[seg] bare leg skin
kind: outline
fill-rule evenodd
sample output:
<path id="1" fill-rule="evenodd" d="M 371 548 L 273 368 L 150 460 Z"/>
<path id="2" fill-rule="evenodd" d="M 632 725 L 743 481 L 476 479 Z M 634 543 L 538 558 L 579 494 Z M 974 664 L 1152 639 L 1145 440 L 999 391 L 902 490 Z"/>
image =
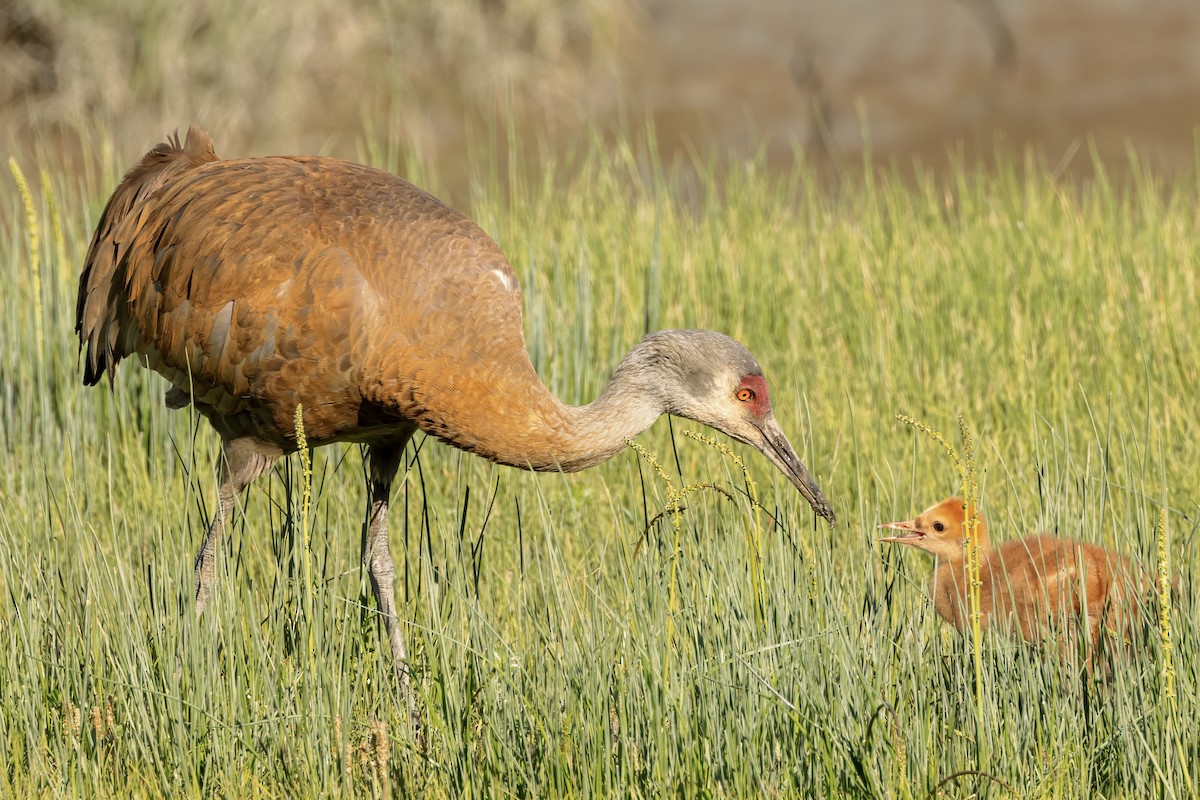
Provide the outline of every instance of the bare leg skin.
<path id="1" fill-rule="evenodd" d="M 217 551 L 223 537 L 226 522 L 231 516 L 236 502 L 246 486 L 269 469 L 281 453 L 279 449 L 248 438 L 223 440 L 222 447 L 223 454 L 219 469 L 219 506 L 217 514 L 208 529 L 196 558 L 194 574 L 195 584 L 195 607 L 197 618 L 202 614 L 209 601 L 219 579 L 216 567 Z"/>
<path id="2" fill-rule="evenodd" d="M 362 565 L 369 573 L 378 608 L 385 624 L 394 659 L 394 665 L 402 690 L 411 710 L 410 677 L 396 606 L 394 584 L 395 570 L 390 550 L 387 520 L 391 488 L 401 462 L 408 435 L 385 444 L 368 446 L 368 465 L 367 487 L 368 505 L 367 519 L 364 524 L 362 546 Z"/>

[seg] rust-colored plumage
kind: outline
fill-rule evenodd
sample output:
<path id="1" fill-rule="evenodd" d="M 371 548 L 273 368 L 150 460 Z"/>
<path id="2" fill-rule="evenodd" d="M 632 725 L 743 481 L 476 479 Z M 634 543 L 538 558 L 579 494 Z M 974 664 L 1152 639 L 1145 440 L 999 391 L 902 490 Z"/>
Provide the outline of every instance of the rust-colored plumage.
<path id="1" fill-rule="evenodd" d="M 649 335 L 624 358 L 598 400 L 583 407 L 566 406 L 548 393 L 530 364 L 521 329 L 521 297 L 516 275 L 498 246 L 470 219 L 400 178 L 362 165 L 321 157 L 280 157 L 219 161 L 207 135 L 193 127 L 182 146 L 177 139 L 157 146 L 121 181 L 100 218 L 80 279 L 76 325 L 85 354 L 84 382 L 94 385 L 126 356 L 135 356 L 169 380 L 168 406 L 195 405 L 223 438 L 220 511 L 207 533 L 196 562 L 197 613 L 203 610 L 215 581 L 216 547 L 237 495 L 279 457 L 296 449 L 294 414 L 302 403 L 308 443 L 359 442 L 368 446 L 369 504 L 362 551 L 403 677 L 403 644 L 396 620 L 386 522 L 389 491 L 408 439 L 418 429 L 498 463 L 541 471 L 576 471 L 608 459 L 664 412 L 700 421 L 757 448 L 789 477 L 817 513 L 833 523 L 834 513 L 774 420 L 761 370 L 750 352 L 730 338 L 710 331 L 664 331 Z"/>
<path id="2" fill-rule="evenodd" d="M 1092 544 L 1040 534 L 991 546 L 983 514 L 976 514 L 975 534 L 980 554 L 980 603 L 983 629 L 996 626 L 1030 643 L 1056 638 L 1060 655 L 1069 660 L 1077 651 L 1078 634 L 1083 632 L 1089 643 L 1086 664 L 1106 634 L 1119 642 L 1134 636 L 1141 603 L 1153 589 L 1152 577 L 1124 557 Z M 881 540 L 907 545 L 932 554 L 936 560 L 931 591 L 937 613 L 961 631 L 970 628 L 968 596 L 966 535 L 967 507 L 961 498 L 951 497 L 927 509 L 914 519 L 881 525 L 904 533 Z"/>

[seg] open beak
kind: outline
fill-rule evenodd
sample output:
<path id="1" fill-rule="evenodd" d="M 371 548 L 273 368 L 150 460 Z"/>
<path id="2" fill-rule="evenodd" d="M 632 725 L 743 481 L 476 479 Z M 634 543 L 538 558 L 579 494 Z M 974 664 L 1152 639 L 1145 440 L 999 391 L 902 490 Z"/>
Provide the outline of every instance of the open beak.
<path id="1" fill-rule="evenodd" d="M 905 532 L 901 535 L 880 538 L 880 542 L 888 542 L 914 545 L 925 538 L 926 534 L 918 529 L 915 520 L 906 520 L 906 521 L 882 523 L 878 527 L 882 529 L 893 529 Z"/>
<path id="2" fill-rule="evenodd" d="M 778 469 L 784 473 L 809 503 L 815 513 L 827 520 L 831 526 L 836 524 L 835 514 L 830 504 L 812 478 L 782 431 L 772 417 L 768 419 L 764 425 L 756 426 L 762 437 L 762 442 L 753 443 Z"/>

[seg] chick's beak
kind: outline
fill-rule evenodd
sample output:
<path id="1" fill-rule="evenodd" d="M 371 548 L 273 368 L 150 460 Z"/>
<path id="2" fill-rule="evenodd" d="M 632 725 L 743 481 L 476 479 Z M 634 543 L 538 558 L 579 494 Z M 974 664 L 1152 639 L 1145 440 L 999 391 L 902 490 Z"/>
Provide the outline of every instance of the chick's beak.
<path id="1" fill-rule="evenodd" d="M 761 436 L 761 442 L 752 442 L 780 471 L 784 473 L 809 503 L 815 513 L 827 520 L 831 526 L 836 524 L 835 514 L 830 504 L 808 472 L 784 434 L 773 418 L 768 418 L 764 423 L 755 426 Z"/>
<path id="2" fill-rule="evenodd" d="M 888 542 L 912 545 L 925 538 L 925 533 L 919 530 L 916 524 L 916 520 L 907 520 L 905 521 L 883 523 L 878 526 L 881 529 L 892 529 L 904 531 L 903 535 L 884 537 L 879 540 L 882 542 Z"/>

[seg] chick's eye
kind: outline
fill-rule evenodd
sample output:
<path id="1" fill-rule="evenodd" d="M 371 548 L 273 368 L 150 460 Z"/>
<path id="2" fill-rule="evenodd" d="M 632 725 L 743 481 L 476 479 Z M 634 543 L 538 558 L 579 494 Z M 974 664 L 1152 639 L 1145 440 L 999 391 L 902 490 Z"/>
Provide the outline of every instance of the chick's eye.
<path id="1" fill-rule="evenodd" d="M 736 393 L 736 398 L 742 402 L 751 402 L 755 397 L 755 393 L 749 388 L 741 387 Z"/>
<path id="2" fill-rule="evenodd" d="M 940 522 L 935 522 L 933 526 L 934 530 L 938 532 L 943 532 L 945 529 L 945 525 Z"/>

